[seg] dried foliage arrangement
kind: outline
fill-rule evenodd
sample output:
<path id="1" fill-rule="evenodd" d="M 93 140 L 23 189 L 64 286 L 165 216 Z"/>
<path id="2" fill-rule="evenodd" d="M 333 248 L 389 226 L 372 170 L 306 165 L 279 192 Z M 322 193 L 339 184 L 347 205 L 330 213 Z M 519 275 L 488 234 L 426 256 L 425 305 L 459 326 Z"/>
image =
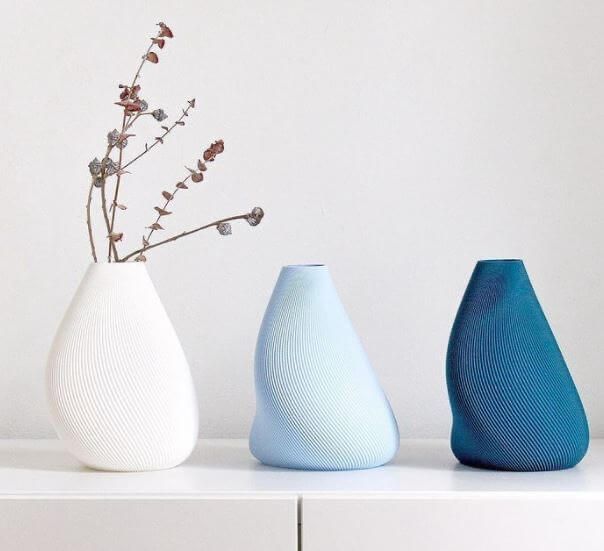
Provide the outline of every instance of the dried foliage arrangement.
<path id="1" fill-rule="evenodd" d="M 203 181 L 206 170 L 224 150 L 224 140 L 215 140 L 203 153 L 202 158 L 196 161 L 195 168 L 186 168 L 187 175 L 177 182 L 170 191 L 162 191 L 162 206 L 155 206 L 155 219 L 146 229 L 139 248 L 123 255 L 119 254 L 118 247 L 124 236 L 119 230 L 116 222 L 117 212 L 127 210 L 127 206 L 119 202 L 120 185 L 134 163 L 163 142 L 173 130 L 184 125 L 191 109 L 195 108 L 195 99 L 190 100 L 180 116 L 170 124 L 164 122 L 168 117 L 161 107 L 151 110 L 147 102 L 140 96 L 141 88 L 139 83 L 142 68 L 148 63 L 156 65 L 159 61 L 158 51 L 163 49 L 174 34 L 165 23 L 160 22 L 158 32 L 151 40 L 129 85 L 120 84 L 119 100 L 115 103 L 122 111 L 121 127 L 108 132 L 106 150 L 101 160 L 94 158 L 88 165 L 91 179 L 86 206 L 86 217 L 89 241 L 94 262 L 98 260 L 91 218 L 92 201 L 96 191 L 100 198 L 100 205 L 104 221 L 107 239 L 107 262 L 145 261 L 150 250 L 209 228 L 215 228 L 220 235 L 231 235 L 231 221 L 244 220 L 251 226 L 258 225 L 265 214 L 259 206 L 246 213 L 223 218 L 161 240 L 154 240 L 156 232 L 164 231 L 163 219 L 173 213 L 169 209 L 177 193 L 187 190 L 190 183 L 197 184 Z M 130 159 L 125 158 L 124 151 L 133 137 L 132 128 L 142 116 L 152 116 L 160 125 L 161 133 Z"/>

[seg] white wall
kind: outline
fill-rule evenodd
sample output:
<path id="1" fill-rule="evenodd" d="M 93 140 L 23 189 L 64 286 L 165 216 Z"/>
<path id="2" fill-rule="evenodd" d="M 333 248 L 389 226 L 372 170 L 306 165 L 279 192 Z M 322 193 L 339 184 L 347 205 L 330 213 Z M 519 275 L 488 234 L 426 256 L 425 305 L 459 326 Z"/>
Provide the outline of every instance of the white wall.
<path id="1" fill-rule="evenodd" d="M 0 225 L 1 291 L 0 437 L 51 436 L 43 392 L 44 358 L 57 325 L 89 261 L 84 216 L 88 160 L 102 152 L 105 134 L 119 124 L 119 109 L 113 106 L 118 82 L 129 80 L 157 20 L 168 21 L 176 36 L 162 53 L 159 66 L 144 69 L 142 96 L 172 115 L 193 95 L 199 104 L 189 124 L 141 162 L 125 184 L 123 200 L 130 208 L 118 218 L 126 235 L 124 248 L 137 245 L 142 227 L 150 222 L 159 192 L 175 182 L 210 140 L 223 136 L 227 148 L 202 185 L 177 200 L 167 225 L 172 232 L 261 204 L 268 214 L 259 229 L 238 225 L 229 239 L 209 232 L 149 254 L 148 268 L 190 358 L 202 405 L 201 433 L 205 436 L 246 436 L 254 410 L 252 359 L 257 329 L 281 264 L 325 261 L 392 401 L 404 436 L 446 436 L 450 422 L 444 375 L 444 358 L 450 326 L 476 258 L 523 257 L 584 399 L 594 434 L 604 436 L 604 395 L 601 345 L 604 315 L 602 243 L 604 194 L 604 2 L 564 0 L 354 2 L 342 0 L 272 1 L 267 0 L 67 2 L 4 2 L 0 57 L 0 144 L 2 191 Z M 139 149 L 141 141 L 131 143 L 128 154 Z M 154 135 L 153 124 L 138 130 Z"/>

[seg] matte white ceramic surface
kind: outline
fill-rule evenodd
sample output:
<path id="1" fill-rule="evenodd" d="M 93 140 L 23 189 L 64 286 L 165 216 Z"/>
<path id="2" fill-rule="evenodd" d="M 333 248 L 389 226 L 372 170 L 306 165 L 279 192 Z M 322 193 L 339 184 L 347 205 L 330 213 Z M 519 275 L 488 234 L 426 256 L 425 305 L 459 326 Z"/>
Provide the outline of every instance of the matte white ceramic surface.
<path id="1" fill-rule="evenodd" d="M 198 407 L 189 367 L 178 338 L 143 263 L 98 263 L 90 266 L 72 301 L 58 330 L 49 355 L 47 367 L 47 398 L 54 427 L 70 452 L 83 463 L 95 469 L 123 471 L 139 471 L 169 468 L 179 464 L 189 456 L 198 436 Z"/>

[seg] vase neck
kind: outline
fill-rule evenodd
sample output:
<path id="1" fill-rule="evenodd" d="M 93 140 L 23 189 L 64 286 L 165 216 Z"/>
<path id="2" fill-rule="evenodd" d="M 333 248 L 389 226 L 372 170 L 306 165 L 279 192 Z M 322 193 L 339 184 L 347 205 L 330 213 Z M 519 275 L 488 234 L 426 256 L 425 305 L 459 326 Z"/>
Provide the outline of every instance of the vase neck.
<path id="1" fill-rule="evenodd" d="M 91 285 L 113 287 L 118 286 L 122 288 L 131 287 L 152 285 L 146 268 L 143 263 L 138 262 L 118 263 L 102 263 L 91 263 L 84 277 L 84 281 Z"/>
<path id="2" fill-rule="evenodd" d="M 312 265 L 294 265 L 284 266 L 281 270 L 279 278 L 281 284 L 290 284 L 295 283 L 307 285 L 326 286 L 332 286 L 332 281 L 327 265 L 315 264 Z"/>
<path id="3" fill-rule="evenodd" d="M 474 273 L 482 277 L 487 277 L 491 276 L 495 277 L 524 278 L 528 277 L 523 261 L 519 259 L 500 259 L 496 260 L 481 260 L 477 262 Z"/>

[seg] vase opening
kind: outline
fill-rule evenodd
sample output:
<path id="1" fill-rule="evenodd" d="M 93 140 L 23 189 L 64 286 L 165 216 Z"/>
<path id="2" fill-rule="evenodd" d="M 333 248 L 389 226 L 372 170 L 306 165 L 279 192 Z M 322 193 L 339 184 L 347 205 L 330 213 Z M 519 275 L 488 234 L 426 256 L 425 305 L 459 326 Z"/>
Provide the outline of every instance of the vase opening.
<path id="1" fill-rule="evenodd" d="M 122 268 L 139 266 L 146 267 L 144 262 L 125 261 L 127 262 L 110 262 L 112 263 L 106 262 L 101 261 L 99 262 L 91 262 L 90 265 L 92 266 L 115 267 L 124 267 Z"/>
<path id="2" fill-rule="evenodd" d="M 293 264 L 295 265 L 291 265 L 283 266 L 286 268 L 321 268 L 325 267 L 325 264 Z"/>
<path id="3" fill-rule="evenodd" d="M 487 259 L 485 260 L 481 260 L 478 262 L 483 263 L 520 263 L 524 262 L 520 259 Z"/>

